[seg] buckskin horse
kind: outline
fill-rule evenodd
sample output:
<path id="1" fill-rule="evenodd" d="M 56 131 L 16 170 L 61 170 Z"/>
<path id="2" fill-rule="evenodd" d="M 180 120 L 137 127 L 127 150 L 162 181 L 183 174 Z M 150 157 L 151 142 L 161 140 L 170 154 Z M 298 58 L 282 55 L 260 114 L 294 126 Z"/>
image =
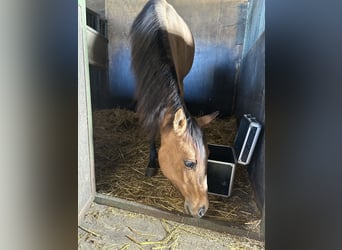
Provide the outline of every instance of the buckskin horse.
<path id="1" fill-rule="evenodd" d="M 185 199 L 184 206 L 185 212 L 195 217 L 202 217 L 206 212 L 209 205 L 207 187 L 207 179 L 206 172 L 208 156 L 208 150 L 201 127 L 217 117 L 217 112 L 197 118 L 193 118 L 188 111 L 184 101 L 183 80 L 192 66 L 194 55 L 194 40 L 191 32 L 184 20 L 180 17 L 173 7 L 164 0 L 148 1 L 134 21 L 130 31 L 132 68 L 136 79 L 136 91 L 137 111 L 139 119 L 151 142 L 149 164 L 146 170 L 146 176 L 150 177 L 156 174 L 158 167 L 156 162 L 157 156 L 161 171 L 181 193 Z M 160 148 L 157 154 L 155 142 L 158 137 L 161 141 Z"/>

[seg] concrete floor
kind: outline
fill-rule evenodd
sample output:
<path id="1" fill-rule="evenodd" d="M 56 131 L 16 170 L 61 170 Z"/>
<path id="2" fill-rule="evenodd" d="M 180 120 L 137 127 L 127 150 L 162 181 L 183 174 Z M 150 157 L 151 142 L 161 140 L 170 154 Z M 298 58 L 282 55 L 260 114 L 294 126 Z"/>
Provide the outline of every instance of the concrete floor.
<path id="1" fill-rule="evenodd" d="M 264 243 L 244 237 L 240 237 L 224 233 L 220 233 L 204 229 L 178 223 L 141 214 L 134 213 L 119 209 L 93 203 L 87 212 L 78 230 L 78 249 L 193 249 L 264 249 Z"/>

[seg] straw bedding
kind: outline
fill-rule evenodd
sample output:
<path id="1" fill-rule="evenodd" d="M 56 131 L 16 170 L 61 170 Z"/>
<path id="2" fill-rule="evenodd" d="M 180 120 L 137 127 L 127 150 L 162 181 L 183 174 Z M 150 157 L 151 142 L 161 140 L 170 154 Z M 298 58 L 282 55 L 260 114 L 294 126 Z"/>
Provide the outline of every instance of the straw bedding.
<path id="1" fill-rule="evenodd" d="M 265 249 L 263 241 L 254 240 L 244 236 L 237 236 L 225 233 L 221 233 L 167 220 L 154 218 L 150 216 L 134 213 L 112 207 L 105 206 L 93 203 L 87 211 L 82 222 L 78 227 L 78 249 L 100 249 L 98 250 L 107 249 L 171 249 L 233 249 L 250 250 Z"/>
<path id="2" fill-rule="evenodd" d="M 183 213 L 183 198 L 179 192 L 162 174 L 160 170 L 156 176 L 149 178 L 144 176 L 146 166 L 147 166 L 149 154 L 149 145 L 139 125 L 137 116 L 134 112 L 123 109 L 110 109 L 94 111 L 93 115 L 94 131 L 94 152 L 95 162 L 96 184 L 97 192 L 141 203 L 178 214 Z M 246 167 L 242 166 L 237 166 L 232 195 L 231 197 L 227 198 L 209 194 L 209 208 L 204 218 L 215 220 L 226 221 L 232 225 L 252 231 L 259 232 L 260 228 L 260 213 L 256 205 L 252 188 L 246 171 Z M 235 117 L 221 119 L 216 119 L 204 128 L 204 132 L 207 139 L 208 143 L 232 145 L 237 129 L 237 125 Z"/>

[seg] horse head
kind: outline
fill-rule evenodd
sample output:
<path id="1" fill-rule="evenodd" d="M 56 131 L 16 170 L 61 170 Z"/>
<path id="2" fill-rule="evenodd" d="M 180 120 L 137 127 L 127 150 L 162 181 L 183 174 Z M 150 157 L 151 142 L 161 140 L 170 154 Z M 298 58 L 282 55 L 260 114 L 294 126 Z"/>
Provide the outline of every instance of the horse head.
<path id="1" fill-rule="evenodd" d="M 165 125 L 161 132 L 161 145 L 158 154 L 158 159 L 161 171 L 173 184 L 181 193 L 185 199 L 184 208 L 187 213 L 195 217 L 202 217 L 208 209 L 209 204 L 207 190 L 207 170 L 208 150 L 207 145 L 204 139 L 201 127 L 211 121 L 217 116 L 217 112 L 196 119 L 185 115 L 183 108 L 179 108 L 170 120 L 169 125 Z"/>

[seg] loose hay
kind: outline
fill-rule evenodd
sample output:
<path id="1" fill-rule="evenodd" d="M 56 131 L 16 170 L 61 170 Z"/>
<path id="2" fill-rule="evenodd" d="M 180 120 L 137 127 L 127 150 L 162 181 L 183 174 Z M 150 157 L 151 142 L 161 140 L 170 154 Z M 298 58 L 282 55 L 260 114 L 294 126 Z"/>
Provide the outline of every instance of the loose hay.
<path id="1" fill-rule="evenodd" d="M 122 109 L 111 109 L 109 110 L 101 110 L 93 112 L 94 130 L 94 148 L 96 180 L 97 192 L 129 200 L 138 202 L 175 213 L 183 213 L 183 198 L 176 188 L 162 174 L 160 170 L 156 176 L 147 179 L 144 174 L 149 158 L 149 144 L 141 130 L 137 116 L 134 112 Z M 251 226 L 251 222 L 254 222 L 260 219 L 260 213 L 254 200 L 254 194 L 244 166 L 237 166 L 235 176 L 232 196 L 228 198 L 213 195 L 209 193 L 209 198 L 210 206 L 204 218 L 216 220 L 226 221 L 235 226 L 257 232 L 259 232 L 260 228 L 259 224 Z M 235 117 L 221 119 L 216 119 L 204 128 L 204 132 L 208 142 L 216 144 L 232 145 L 236 134 L 237 126 Z"/>

